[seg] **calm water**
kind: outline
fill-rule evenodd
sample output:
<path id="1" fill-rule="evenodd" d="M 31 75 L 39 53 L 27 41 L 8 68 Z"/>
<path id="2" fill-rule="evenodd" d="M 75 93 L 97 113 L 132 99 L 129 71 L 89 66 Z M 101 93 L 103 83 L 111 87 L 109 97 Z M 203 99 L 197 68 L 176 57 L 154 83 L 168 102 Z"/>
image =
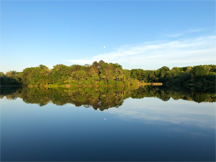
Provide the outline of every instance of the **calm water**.
<path id="1" fill-rule="evenodd" d="M 8 90 L 1 90 L 1 160 L 4 161 L 215 161 L 215 93 L 199 92 L 181 91 L 147 87 L 148 88 L 130 89 L 87 89 L 83 90 L 77 89 L 37 89 L 39 88 Z"/>

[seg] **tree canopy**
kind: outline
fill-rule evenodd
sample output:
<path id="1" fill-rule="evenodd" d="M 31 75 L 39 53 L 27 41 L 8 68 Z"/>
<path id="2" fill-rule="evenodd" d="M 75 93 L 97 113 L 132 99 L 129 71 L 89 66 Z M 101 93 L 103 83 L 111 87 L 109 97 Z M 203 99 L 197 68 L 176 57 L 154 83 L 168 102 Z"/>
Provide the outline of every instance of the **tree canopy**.
<path id="1" fill-rule="evenodd" d="M 90 66 L 89 64 L 81 65 L 74 65 L 68 66 L 61 64 L 54 65 L 52 70 L 44 65 L 40 65 L 37 67 L 31 67 L 25 68 L 22 72 L 10 71 L 5 74 L 2 72 L 0 72 L 0 77 L 1 85 L 33 85 L 37 86 L 46 85 L 61 85 L 65 84 L 74 85 L 97 85 L 101 86 L 112 85 L 118 86 L 125 85 L 135 85 L 141 83 L 157 82 L 161 82 L 167 85 L 180 85 L 184 86 L 197 85 L 201 86 L 206 85 L 215 86 L 216 69 L 216 65 L 204 65 L 181 67 L 173 67 L 170 71 L 170 67 L 164 66 L 156 70 L 152 70 L 136 69 L 129 70 L 123 69 L 121 65 L 117 63 L 107 63 L 102 60 L 98 62 L 94 61 Z"/>

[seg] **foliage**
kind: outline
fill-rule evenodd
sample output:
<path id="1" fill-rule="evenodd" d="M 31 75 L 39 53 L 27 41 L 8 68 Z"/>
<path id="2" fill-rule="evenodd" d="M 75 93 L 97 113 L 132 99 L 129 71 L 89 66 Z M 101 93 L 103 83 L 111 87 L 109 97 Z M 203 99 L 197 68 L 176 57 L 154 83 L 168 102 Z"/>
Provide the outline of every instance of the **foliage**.
<path id="1" fill-rule="evenodd" d="M 205 66 L 200 66 L 202 65 L 193 67 L 192 72 L 194 76 L 199 77 L 203 77 L 207 75 L 207 67 L 209 70 L 211 69 L 206 66 L 205 65 L 206 68 L 203 67 Z"/>
<path id="2" fill-rule="evenodd" d="M 0 72 L 0 84 L 1 86 L 14 85 L 22 85 L 22 81 L 21 76 L 22 76 L 22 72 L 10 71 L 5 74 L 2 72 Z"/>
<path id="3" fill-rule="evenodd" d="M 38 67 L 33 67 L 25 68 L 19 76 L 18 80 L 24 85 L 40 86 L 49 85 L 62 85 L 66 84 L 73 85 L 98 85 L 103 86 L 112 85 L 116 86 L 121 85 L 125 85 L 129 86 L 134 84 L 134 80 L 131 79 L 129 70 L 123 70 L 121 65 L 114 63 L 106 63 L 102 60 L 98 62 L 94 61 L 92 65 L 87 64 L 83 66 L 79 65 L 75 65 L 67 66 L 62 64 L 58 64 L 53 67 L 53 69 L 49 69 L 49 68 L 43 65 L 39 65 Z M 3 84 L 7 83 L 8 85 L 13 83 L 4 78 L 4 73 L 0 73 L 1 79 Z M 9 77 L 16 75 L 9 71 L 6 75 L 11 76 Z"/>
<path id="4" fill-rule="evenodd" d="M 107 63 L 102 60 L 98 62 L 96 61 L 91 65 L 86 64 L 82 66 L 80 65 L 74 65 L 68 66 L 61 64 L 55 65 L 52 70 L 42 64 L 37 67 L 29 67 L 24 69 L 23 72 L 10 71 L 5 74 L 0 71 L 0 77 L 1 85 L 16 85 L 51 86 L 58 86 L 68 84 L 74 86 L 86 85 L 88 86 L 93 85 L 106 86 L 110 85 L 115 86 L 123 86 L 139 85 L 142 83 L 161 82 L 165 85 L 180 85 L 185 87 L 192 86 L 200 87 L 201 86 L 208 86 L 213 87 L 215 86 L 216 70 L 216 65 L 202 65 L 191 67 L 192 66 L 184 67 L 173 67 L 170 71 L 169 67 L 164 66 L 156 70 L 148 70 L 138 69 L 126 70 L 122 68 L 122 66 L 117 63 Z"/>
<path id="5" fill-rule="evenodd" d="M 148 82 L 161 82 L 166 85 L 180 85 L 185 87 L 192 86 L 201 86 L 206 85 L 211 86 L 215 86 L 216 70 L 216 65 L 198 65 L 200 66 L 189 67 L 191 66 L 185 67 L 174 67 L 170 70 L 168 67 L 164 66 L 156 70 L 152 70 L 134 69 L 131 70 L 131 78 L 138 79 L 139 81 Z"/>

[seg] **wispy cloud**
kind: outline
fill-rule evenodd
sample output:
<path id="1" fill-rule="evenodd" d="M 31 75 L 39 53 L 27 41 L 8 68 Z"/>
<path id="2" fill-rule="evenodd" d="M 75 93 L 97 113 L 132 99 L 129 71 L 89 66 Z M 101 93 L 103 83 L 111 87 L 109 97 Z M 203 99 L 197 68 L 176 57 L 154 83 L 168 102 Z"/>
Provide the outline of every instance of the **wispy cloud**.
<path id="1" fill-rule="evenodd" d="M 179 32 L 177 33 L 170 34 L 166 34 L 167 37 L 176 37 L 181 36 L 185 34 L 196 32 L 200 32 L 205 30 L 205 28 L 200 28 L 196 29 L 192 28 L 187 29 L 189 30 Z"/>
<path id="2" fill-rule="evenodd" d="M 182 35 L 184 33 L 176 33 L 174 34 L 168 34 L 165 36 L 172 37 L 177 37 Z"/>
<path id="3" fill-rule="evenodd" d="M 206 30 L 205 28 L 193 29 L 195 28 L 190 28 L 189 27 L 188 32 L 198 32 Z"/>
<path id="4" fill-rule="evenodd" d="M 165 65 L 169 67 L 180 66 L 185 66 L 189 65 L 191 66 L 199 64 L 214 64 L 216 60 L 215 56 L 216 46 L 215 48 L 216 35 L 211 35 L 213 36 L 200 37 L 192 39 L 179 40 L 173 41 L 162 41 L 148 42 L 140 44 L 136 46 L 128 46 L 130 45 L 119 47 L 116 51 L 97 55 L 89 58 L 84 59 L 68 60 L 71 62 L 77 64 L 90 64 L 96 61 L 103 60 L 106 62 L 113 62 L 113 63 L 117 62 L 123 65 L 123 68 L 131 69 L 132 68 L 155 69 Z"/>

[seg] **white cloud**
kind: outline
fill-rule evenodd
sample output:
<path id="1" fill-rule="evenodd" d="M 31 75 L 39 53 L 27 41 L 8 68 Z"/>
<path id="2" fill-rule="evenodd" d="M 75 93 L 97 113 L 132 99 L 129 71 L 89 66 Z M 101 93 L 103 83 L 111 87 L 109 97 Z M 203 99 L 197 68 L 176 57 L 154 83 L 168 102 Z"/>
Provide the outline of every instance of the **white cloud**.
<path id="1" fill-rule="evenodd" d="M 195 29 L 191 28 L 187 31 L 190 32 L 199 32 L 205 30 L 204 28 Z"/>
<path id="2" fill-rule="evenodd" d="M 165 36 L 172 37 L 177 37 L 183 34 L 184 33 L 176 33 L 174 34 L 168 34 Z"/>
<path id="3" fill-rule="evenodd" d="M 97 55 L 87 59 L 73 60 L 69 61 L 76 64 L 86 64 L 86 63 L 90 64 L 96 61 L 103 60 L 106 62 L 113 62 L 113 63 L 117 62 L 123 65 L 123 68 L 131 69 L 132 68 L 155 69 L 165 66 L 171 67 L 178 66 L 193 66 L 199 64 L 215 64 L 216 59 L 215 56 L 216 47 L 215 46 L 216 36 L 212 35 L 214 36 L 209 36 L 190 39 L 179 40 L 173 41 L 162 41 L 148 42 L 132 47 L 128 45 L 120 47 L 116 51 Z"/>
<path id="4" fill-rule="evenodd" d="M 188 30 L 176 33 L 172 34 L 166 34 L 167 37 L 176 37 L 186 34 L 196 32 L 200 32 L 204 30 L 205 30 L 205 28 L 201 28 L 197 29 L 189 28 Z"/>

